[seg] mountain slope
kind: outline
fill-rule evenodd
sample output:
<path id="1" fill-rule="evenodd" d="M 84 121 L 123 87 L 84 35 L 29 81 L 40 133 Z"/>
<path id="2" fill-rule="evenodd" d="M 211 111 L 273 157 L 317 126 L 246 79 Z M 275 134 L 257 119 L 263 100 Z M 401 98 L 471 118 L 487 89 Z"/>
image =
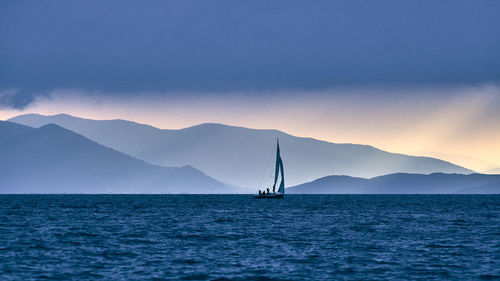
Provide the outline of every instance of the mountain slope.
<path id="1" fill-rule="evenodd" d="M 329 176 L 307 183 L 291 187 L 286 190 L 287 193 L 296 194 L 449 194 L 453 193 L 486 194 L 500 194 L 500 175 L 469 174 L 471 175 L 435 173 L 429 175 L 397 173 L 367 179 L 344 176 Z"/>
<path id="2" fill-rule="evenodd" d="M 425 157 L 416 157 L 386 152 L 367 145 L 345 144 L 330 143 L 309 138 L 300 138 L 275 130 L 261 130 L 215 124 L 204 124 L 179 130 L 162 130 L 149 126 L 122 120 L 108 120 L 104 121 L 83 119 L 63 114 L 52 116 L 44 116 L 31 114 L 18 116 L 9 120 L 22 124 L 37 127 L 50 123 L 54 123 L 83 135 L 97 142 L 154 164 L 166 166 L 176 166 L 191 165 L 224 182 L 240 186 L 257 187 L 263 177 L 267 180 L 272 171 L 266 168 L 272 160 L 276 137 L 280 141 L 287 185 L 294 185 L 332 174 L 343 174 L 362 177 L 372 177 L 396 172 L 423 173 L 443 172 L 448 173 L 471 173 L 472 171 L 441 160 Z"/>
<path id="3" fill-rule="evenodd" d="M 178 168 L 169 168 L 152 165 L 96 143 L 78 134 L 53 124 L 46 125 L 36 129 L 9 122 L 0 122 L 0 180 L 0 193 L 227 193 L 233 190 L 189 166 Z"/>
<path id="4" fill-rule="evenodd" d="M 30 127 L 10 122 L 0 121 L 0 143 L 6 142 L 7 141 L 11 139 L 27 133 L 34 131 L 34 129 Z"/>

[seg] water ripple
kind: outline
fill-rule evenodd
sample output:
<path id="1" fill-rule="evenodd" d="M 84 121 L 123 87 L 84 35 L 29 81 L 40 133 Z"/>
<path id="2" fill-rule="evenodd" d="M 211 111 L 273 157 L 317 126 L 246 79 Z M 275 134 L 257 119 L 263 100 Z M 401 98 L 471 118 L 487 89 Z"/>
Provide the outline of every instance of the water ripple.
<path id="1" fill-rule="evenodd" d="M 111 280 L 147 279 L 160 280 L 384 280 L 418 279 L 427 280 L 453 279 L 473 279 L 500 280 L 500 196 L 446 195 L 424 196 L 402 195 L 292 195 L 282 200 L 256 200 L 244 195 L 0 195 L 0 280 L 66 280 L 70 279 Z"/>

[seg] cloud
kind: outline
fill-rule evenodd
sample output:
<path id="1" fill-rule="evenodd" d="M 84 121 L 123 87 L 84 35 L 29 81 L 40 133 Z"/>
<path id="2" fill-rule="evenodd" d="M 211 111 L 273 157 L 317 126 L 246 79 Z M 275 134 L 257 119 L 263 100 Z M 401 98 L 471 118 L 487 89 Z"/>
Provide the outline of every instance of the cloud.
<path id="1" fill-rule="evenodd" d="M 32 103 L 38 98 L 41 97 L 46 96 L 46 94 L 19 90 L 17 89 L 7 89 L 0 92 L 0 110 L 3 108 L 24 109 Z"/>
<path id="2" fill-rule="evenodd" d="M 349 87 L 413 85 L 476 85 L 500 80 L 500 38 L 498 34 L 500 2 L 459 0 L 451 2 L 442 1 L 424 5 L 419 1 L 386 0 L 371 4 L 361 1 L 317 1 L 310 3 L 299 1 L 148 1 L 70 1 L 63 4 L 59 1 L 7 1 L 0 2 L 0 89 L 19 89 L 18 93 L 1 102 L 5 106 L 22 108 L 44 93 L 59 89 L 80 89 L 90 92 L 115 93 L 127 98 L 142 92 L 166 93 L 180 91 L 197 93 L 204 92 L 223 96 L 242 91 L 316 91 L 344 86 Z"/>

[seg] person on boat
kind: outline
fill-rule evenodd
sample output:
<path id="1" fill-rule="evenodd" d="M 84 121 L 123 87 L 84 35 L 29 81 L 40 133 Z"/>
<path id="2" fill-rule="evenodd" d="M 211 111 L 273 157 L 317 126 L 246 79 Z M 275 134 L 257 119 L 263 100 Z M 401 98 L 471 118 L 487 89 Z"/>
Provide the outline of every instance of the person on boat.
<path id="1" fill-rule="evenodd" d="M 275 183 L 273 186 L 273 193 L 275 193 Z"/>
<path id="2" fill-rule="evenodd" d="M 269 194 L 270 190 L 271 189 L 267 188 L 267 194 Z"/>
<path id="3" fill-rule="evenodd" d="M 259 191 L 259 195 L 262 195 L 262 193 L 260 189 Z"/>

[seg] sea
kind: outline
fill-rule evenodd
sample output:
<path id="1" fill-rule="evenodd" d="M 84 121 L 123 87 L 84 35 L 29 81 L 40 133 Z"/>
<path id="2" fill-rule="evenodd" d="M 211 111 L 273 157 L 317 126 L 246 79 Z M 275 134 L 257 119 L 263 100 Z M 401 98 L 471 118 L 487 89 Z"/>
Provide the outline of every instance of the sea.
<path id="1" fill-rule="evenodd" d="M 0 195 L 0 280 L 494 280 L 500 280 L 500 195 L 288 195 L 283 199 L 255 199 L 250 195 Z"/>

